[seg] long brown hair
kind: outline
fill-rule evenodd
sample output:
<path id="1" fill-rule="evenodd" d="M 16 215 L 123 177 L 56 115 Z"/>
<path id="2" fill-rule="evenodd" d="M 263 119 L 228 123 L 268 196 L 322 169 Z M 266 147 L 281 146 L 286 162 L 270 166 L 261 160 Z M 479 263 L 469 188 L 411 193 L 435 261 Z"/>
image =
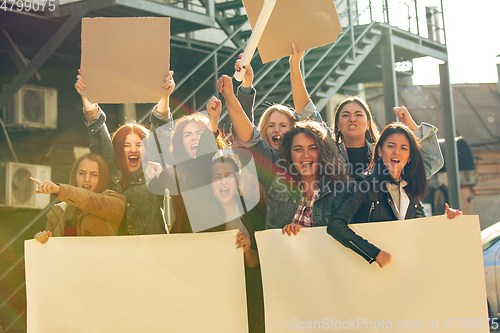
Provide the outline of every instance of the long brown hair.
<path id="1" fill-rule="evenodd" d="M 413 132 L 405 125 L 401 123 L 394 122 L 386 126 L 383 130 L 374 148 L 374 156 L 369 167 L 379 176 L 383 176 L 388 173 L 382 159 L 378 154 L 378 150 L 382 148 L 384 143 L 389 136 L 393 134 L 404 134 L 408 139 L 410 146 L 410 154 L 408 163 L 403 168 L 401 176 L 408 184 L 404 188 L 408 196 L 417 201 L 423 200 L 427 189 L 427 179 L 420 144 Z"/>
<path id="2" fill-rule="evenodd" d="M 191 159 L 184 147 L 183 142 L 183 130 L 190 122 L 194 121 L 203 128 L 207 126 L 209 119 L 207 115 L 199 113 L 193 113 L 195 114 L 186 115 L 177 120 L 171 137 L 171 145 L 170 149 L 172 153 L 173 164 L 177 164 Z M 180 233 L 184 231 L 184 223 L 187 218 L 187 214 L 182 195 L 178 195 L 176 199 L 175 216 L 174 223 L 171 230 L 172 233 Z M 226 148 L 230 145 L 220 132 L 216 139 L 217 143 L 219 149 Z M 177 181 L 183 181 L 181 176 Z M 185 172 L 182 168 L 180 172 Z M 190 175 L 184 174 L 186 177 Z"/>
<path id="3" fill-rule="evenodd" d="M 302 132 L 314 141 L 319 150 L 320 156 L 321 172 L 326 179 L 333 182 L 337 187 L 341 187 L 348 180 L 345 166 L 341 161 L 339 151 L 333 139 L 328 134 L 327 129 L 317 122 L 308 120 L 296 122 L 292 129 L 284 134 L 284 138 L 279 150 L 280 155 L 285 159 L 285 163 L 287 168 L 292 175 L 295 181 L 300 182 L 300 179 L 292 161 L 291 152 L 294 137 Z"/>
<path id="4" fill-rule="evenodd" d="M 261 134 L 263 140 L 270 146 L 270 140 L 267 135 L 267 128 L 269 123 L 269 119 L 272 113 L 276 111 L 282 113 L 287 117 L 290 122 L 290 125 L 292 128 L 296 121 L 294 117 L 294 113 L 289 107 L 279 104 L 273 104 L 265 110 L 260 119 L 258 126 L 257 126 Z"/>
<path id="5" fill-rule="evenodd" d="M 76 180 L 76 176 L 81 162 L 85 160 L 89 160 L 97 163 L 98 167 L 98 184 L 93 192 L 99 193 L 103 192 L 108 188 L 110 181 L 110 171 L 105 161 L 99 154 L 89 153 L 82 156 L 74 163 L 70 176 L 69 185 L 77 187 Z M 64 216 L 64 220 L 76 225 L 76 222 L 81 216 L 84 212 L 80 210 L 77 214 L 77 208 L 69 204 L 65 211 Z"/>
<path id="6" fill-rule="evenodd" d="M 113 133 L 112 138 L 112 142 L 114 149 L 116 163 L 123 173 L 123 181 L 121 185 L 122 191 L 127 187 L 130 175 L 130 172 L 127 165 L 127 160 L 124 153 L 124 146 L 126 138 L 129 134 L 134 134 L 138 135 L 142 140 L 148 135 L 149 131 L 148 129 L 141 125 L 133 123 L 129 123 L 121 126 Z"/>
<path id="7" fill-rule="evenodd" d="M 368 142 L 373 143 L 377 141 L 380 135 L 378 128 L 372 116 L 369 106 L 365 100 L 358 96 L 351 96 L 344 99 L 337 107 L 335 111 L 334 118 L 334 135 L 336 143 L 339 144 L 343 139 L 343 135 L 338 127 L 339 117 L 340 113 L 345 105 L 349 103 L 353 102 L 357 104 L 362 108 L 366 115 L 367 119 L 370 123 L 369 129 L 365 133 L 365 138 Z"/>

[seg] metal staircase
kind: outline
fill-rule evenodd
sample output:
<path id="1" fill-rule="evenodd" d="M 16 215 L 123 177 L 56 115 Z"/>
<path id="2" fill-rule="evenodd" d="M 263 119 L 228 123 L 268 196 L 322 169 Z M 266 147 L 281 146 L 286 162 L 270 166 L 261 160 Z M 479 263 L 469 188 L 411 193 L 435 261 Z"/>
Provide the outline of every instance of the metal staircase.
<path id="1" fill-rule="evenodd" d="M 307 51 L 303 58 L 302 70 L 307 89 L 318 110 L 322 110 L 336 93 L 342 91 L 347 85 L 375 80 L 382 81 L 380 47 L 388 34 L 396 34 L 405 49 L 410 44 L 410 51 L 406 50 L 398 59 L 411 61 L 414 57 L 425 56 L 428 50 L 434 56 L 439 53 L 438 58 L 446 58 L 446 46 L 428 39 L 420 33 L 417 0 L 396 1 L 364 1 L 365 7 L 361 8 L 362 1 L 348 0 L 335 1 L 343 29 L 335 43 Z M 200 63 L 196 69 L 178 83 L 178 87 L 188 81 L 190 76 L 197 75 L 197 69 L 206 64 L 215 63 L 213 73 L 198 86 L 174 109 L 174 113 L 192 98 L 200 99 L 200 94 L 203 90 L 203 85 L 211 85 L 222 74 L 233 74 L 222 70 L 231 67 L 239 53 L 243 52 L 245 45 L 243 41 L 249 38 L 251 32 L 241 0 L 215 2 L 216 19 L 224 21 L 223 30 L 228 34 L 228 38 Z M 263 65 L 257 51 L 251 63 L 254 70 L 254 85 L 257 91 L 255 110 L 257 120 L 270 102 L 293 105 L 289 74 L 288 58 L 283 58 Z M 217 52 L 226 41 L 232 41 L 235 46 L 234 52 L 220 62 Z M 397 23 L 389 22 L 389 13 L 398 6 L 404 11 L 408 18 Z M 202 97 L 203 102 L 198 104 L 195 110 L 202 111 L 211 95 Z M 224 108 L 222 118 L 226 116 Z M 213 93 L 218 93 L 212 89 Z"/>
<path id="2" fill-rule="evenodd" d="M 336 93 L 345 90 L 347 85 L 366 82 L 382 82 L 383 58 L 381 49 L 387 45 L 394 49 L 395 57 L 398 61 L 410 61 L 416 57 L 428 56 L 447 61 L 446 46 L 433 38 L 441 32 L 428 25 L 428 32 L 420 33 L 419 14 L 423 12 L 415 0 L 335 0 L 340 19 L 344 30 L 335 43 L 307 51 L 302 59 L 303 75 L 307 89 L 318 110 L 323 110 Z M 171 26 L 173 49 L 182 50 L 184 64 L 190 71 L 185 73 L 175 68 L 177 85 L 172 97 L 171 105 L 174 114 L 189 105 L 195 111 L 202 111 L 211 96 L 216 93 L 215 82 L 221 74 L 232 74 L 235 59 L 243 50 L 251 32 L 241 0 L 220 1 L 216 0 L 178 0 L 80 1 L 76 0 L 60 7 L 57 13 L 49 13 L 47 20 L 53 16 L 58 20 L 72 15 L 60 29 L 62 35 L 67 25 L 76 25 L 85 12 L 97 16 L 131 16 L 152 15 L 177 16 Z M 13 301 L 23 298 L 24 284 L 22 267 L 23 257 L 11 249 L 15 247 L 22 250 L 22 240 L 32 238 L 34 234 L 33 226 L 41 220 L 48 207 L 36 216 L 22 219 L 30 222 L 17 233 L 1 244 L 0 257 L 9 262 L 9 268 L 0 274 L 0 283 L 5 287 L 0 289 L 0 317 L 9 317 L 9 321 L 1 322 L 5 331 L 14 331 L 26 315 L 23 300 Z M 257 120 L 268 103 L 292 104 L 288 57 L 263 65 L 257 52 L 252 61 L 254 72 L 254 85 L 257 90 L 255 114 Z M 57 47 L 56 42 L 48 42 L 50 50 L 43 49 L 31 62 L 11 86 L 22 85 L 50 55 Z M 227 37 L 224 41 L 217 43 L 191 38 L 190 33 L 209 28 L 215 29 L 216 24 Z M 392 15 L 396 7 L 400 7 L 407 17 L 397 22 L 389 21 L 389 17 L 400 18 L 405 15 Z M 58 49 L 71 54 L 71 47 L 78 43 L 68 43 Z M 63 38 L 55 35 L 54 39 L 61 43 Z M 437 7 L 441 8 L 440 0 L 431 0 L 437 2 Z M 394 60 L 389 68 L 394 71 Z M 192 69 L 189 65 L 198 63 Z"/>
<path id="3" fill-rule="evenodd" d="M 350 77 L 382 39 L 382 32 L 372 24 L 365 26 L 347 27 L 335 43 L 307 51 L 303 58 L 303 76 L 308 91 L 313 101 L 319 110 L 323 109 L 334 94 L 340 90 Z M 257 110 L 261 110 L 266 101 L 272 101 L 282 104 L 293 104 L 289 75 L 289 68 L 288 59 L 282 59 L 277 62 L 258 72 L 255 84 L 258 93 L 256 105 Z M 354 44 L 348 38 L 350 29 L 354 29 Z"/>

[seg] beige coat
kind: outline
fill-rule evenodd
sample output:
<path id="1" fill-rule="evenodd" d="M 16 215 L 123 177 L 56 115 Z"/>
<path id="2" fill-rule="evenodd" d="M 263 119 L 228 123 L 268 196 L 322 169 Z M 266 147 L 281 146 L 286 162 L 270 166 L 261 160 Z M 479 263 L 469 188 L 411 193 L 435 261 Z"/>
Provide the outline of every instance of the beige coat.
<path id="1" fill-rule="evenodd" d="M 64 202 L 53 206 L 47 215 L 48 219 L 45 230 L 53 232 L 53 236 L 64 236 L 64 228 L 65 224 L 64 217 L 64 212 L 68 204 L 80 209 L 84 212 L 77 221 L 76 232 L 77 236 L 115 236 L 122 220 L 124 214 L 126 198 L 122 195 L 111 190 L 107 190 L 101 193 L 96 193 L 69 185 L 61 184 L 61 191 L 56 197 Z"/>

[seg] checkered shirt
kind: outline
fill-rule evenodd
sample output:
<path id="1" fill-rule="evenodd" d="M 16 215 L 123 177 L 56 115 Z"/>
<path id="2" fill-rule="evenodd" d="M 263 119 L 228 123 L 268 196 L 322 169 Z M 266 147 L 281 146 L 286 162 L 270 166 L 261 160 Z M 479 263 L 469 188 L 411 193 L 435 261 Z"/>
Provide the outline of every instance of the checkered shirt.
<path id="1" fill-rule="evenodd" d="M 312 207 L 315 201 L 319 198 L 321 190 L 318 184 L 316 183 L 312 197 L 307 198 L 306 194 L 303 190 L 301 200 L 298 207 L 293 219 L 292 223 L 303 225 L 305 227 L 313 227 L 312 214 Z"/>

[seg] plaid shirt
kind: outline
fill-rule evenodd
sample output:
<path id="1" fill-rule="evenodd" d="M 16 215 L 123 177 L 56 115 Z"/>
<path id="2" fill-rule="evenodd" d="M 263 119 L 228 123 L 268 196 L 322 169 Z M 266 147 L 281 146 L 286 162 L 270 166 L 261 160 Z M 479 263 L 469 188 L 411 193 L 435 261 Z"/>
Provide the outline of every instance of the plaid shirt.
<path id="1" fill-rule="evenodd" d="M 314 191 L 312 196 L 308 198 L 303 190 L 302 197 L 296 212 L 293 219 L 292 223 L 303 225 L 305 227 L 313 227 L 312 214 L 312 207 L 315 201 L 319 198 L 321 190 L 318 183 L 315 183 Z"/>

